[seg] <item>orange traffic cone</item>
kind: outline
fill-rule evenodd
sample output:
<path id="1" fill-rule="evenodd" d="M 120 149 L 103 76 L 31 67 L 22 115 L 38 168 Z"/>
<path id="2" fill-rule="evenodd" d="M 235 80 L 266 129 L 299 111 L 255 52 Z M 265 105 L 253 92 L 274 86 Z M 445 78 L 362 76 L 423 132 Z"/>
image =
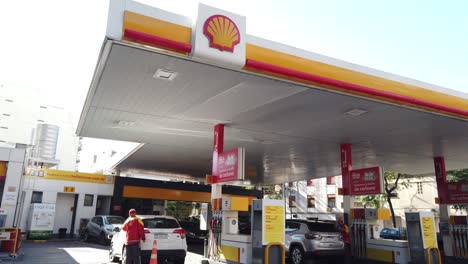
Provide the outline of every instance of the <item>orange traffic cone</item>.
<path id="1" fill-rule="evenodd" d="M 148 264 L 156 264 L 158 263 L 157 258 L 157 240 L 155 239 L 153 243 L 152 254 L 151 252 L 150 263 Z"/>

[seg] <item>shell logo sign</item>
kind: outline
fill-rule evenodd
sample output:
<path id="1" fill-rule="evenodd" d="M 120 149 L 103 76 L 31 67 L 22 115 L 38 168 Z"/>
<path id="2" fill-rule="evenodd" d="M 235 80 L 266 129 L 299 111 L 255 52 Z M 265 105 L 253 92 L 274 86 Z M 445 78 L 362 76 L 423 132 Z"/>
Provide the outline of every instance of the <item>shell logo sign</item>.
<path id="1" fill-rule="evenodd" d="M 199 8 L 195 30 L 192 55 L 193 57 L 212 62 L 223 67 L 240 70 L 245 66 L 246 60 L 246 18 L 242 16 L 202 4 L 199 4 Z"/>
<path id="2" fill-rule="evenodd" d="M 241 38 L 239 30 L 237 26 L 231 19 L 226 16 L 222 15 L 213 15 L 206 20 L 204 24 L 203 31 L 204 35 L 209 39 L 209 46 L 223 51 L 234 52 L 234 47 L 241 42 Z"/>

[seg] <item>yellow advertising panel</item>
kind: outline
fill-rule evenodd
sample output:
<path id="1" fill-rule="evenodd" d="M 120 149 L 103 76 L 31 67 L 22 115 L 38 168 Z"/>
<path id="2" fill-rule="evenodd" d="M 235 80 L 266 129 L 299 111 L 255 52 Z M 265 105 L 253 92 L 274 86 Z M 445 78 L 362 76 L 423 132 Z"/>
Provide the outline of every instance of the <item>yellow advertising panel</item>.
<path id="1" fill-rule="evenodd" d="M 267 244 L 275 242 L 283 242 L 285 233 L 284 226 L 284 206 L 269 205 L 265 205 L 264 208 L 264 229 L 263 233 L 264 235 L 263 244 Z"/>
<path id="2" fill-rule="evenodd" d="M 421 221 L 423 238 L 423 242 L 425 246 L 425 248 L 432 247 L 437 248 L 436 235 L 435 229 L 434 218 L 432 217 L 421 217 Z"/>
<path id="3" fill-rule="evenodd" d="M 6 177 L 7 166 L 7 162 L 0 161 L 0 178 L 2 178 Z"/>
<path id="4" fill-rule="evenodd" d="M 29 168 L 26 174 L 30 177 L 34 177 L 51 180 L 58 180 L 69 181 L 82 182 L 104 184 L 114 184 L 114 176 L 108 175 L 87 173 L 83 173 L 70 171 L 52 170 L 44 169 L 37 169 Z"/>

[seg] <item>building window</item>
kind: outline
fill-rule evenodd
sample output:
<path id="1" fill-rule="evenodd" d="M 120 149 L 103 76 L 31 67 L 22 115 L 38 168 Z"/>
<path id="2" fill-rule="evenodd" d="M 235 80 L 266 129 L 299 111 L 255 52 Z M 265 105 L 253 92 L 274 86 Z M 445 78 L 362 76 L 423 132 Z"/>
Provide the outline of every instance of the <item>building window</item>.
<path id="1" fill-rule="evenodd" d="M 93 158 L 93 163 L 95 164 L 97 161 L 97 155 L 94 155 Z"/>
<path id="2" fill-rule="evenodd" d="M 423 194 L 423 187 L 422 182 L 417 182 L 417 194 Z"/>
<path id="3" fill-rule="evenodd" d="M 33 191 L 31 199 L 31 203 L 42 203 L 43 192 L 39 192 Z"/>
<path id="4" fill-rule="evenodd" d="M 85 206 L 93 206 L 94 195 L 89 194 L 85 194 L 84 205 Z"/>
<path id="5" fill-rule="evenodd" d="M 296 208 L 296 197 L 294 196 L 289 196 L 289 207 L 292 208 Z"/>
<path id="6" fill-rule="evenodd" d="M 334 185 L 336 184 L 336 180 L 335 176 L 330 176 L 328 177 L 327 178 L 327 185 Z"/>
<path id="7" fill-rule="evenodd" d="M 307 195 L 308 204 L 308 208 L 315 208 L 315 197 L 312 195 Z"/>
<path id="8" fill-rule="evenodd" d="M 329 208 L 335 208 L 336 206 L 336 197 L 334 196 L 328 196 L 328 199 L 327 204 Z"/>

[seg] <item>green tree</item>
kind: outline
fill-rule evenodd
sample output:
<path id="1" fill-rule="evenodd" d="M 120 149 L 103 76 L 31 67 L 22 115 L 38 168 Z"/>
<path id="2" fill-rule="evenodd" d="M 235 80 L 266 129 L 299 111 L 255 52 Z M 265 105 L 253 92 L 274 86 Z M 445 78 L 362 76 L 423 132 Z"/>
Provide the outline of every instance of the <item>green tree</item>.
<path id="1" fill-rule="evenodd" d="M 167 201 L 166 210 L 166 214 L 175 218 L 179 220 L 184 220 L 189 217 L 192 212 L 193 207 L 193 203 L 192 202 L 178 201 Z"/>
<path id="2" fill-rule="evenodd" d="M 386 196 L 384 195 L 368 195 L 366 196 L 362 196 L 360 199 L 360 200 L 365 206 L 369 205 L 374 208 L 384 208 L 385 206 L 386 201 L 387 203 Z"/>
<path id="3" fill-rule="evenodd" d="M 385 203 L 387 203 L 389 207 L 391 214 L 393 227 L 396 227 L 396 218 L 392 202 L 392 193 L 399 190 L 403 188 L 408 188 L 410 185 L 409 178 L 412 176 L 410 175 L 394 172 L 390 172 L 388 171 L 384 173 L 384 194 L 376 195 L 369 195 L 360 197 L 359 200 L 363 203 L 369 204 L 375 208 L 380 208 L 384 207 Z"/>
<path id="4" fill-rule="evenodd" d="M 268 185 L 262 187 L 263 194 L 266 195 L 270 199 L 275 199 L 279 200 L 283 199 L 283 188 L 280 186 L 282 185 Z"/>

